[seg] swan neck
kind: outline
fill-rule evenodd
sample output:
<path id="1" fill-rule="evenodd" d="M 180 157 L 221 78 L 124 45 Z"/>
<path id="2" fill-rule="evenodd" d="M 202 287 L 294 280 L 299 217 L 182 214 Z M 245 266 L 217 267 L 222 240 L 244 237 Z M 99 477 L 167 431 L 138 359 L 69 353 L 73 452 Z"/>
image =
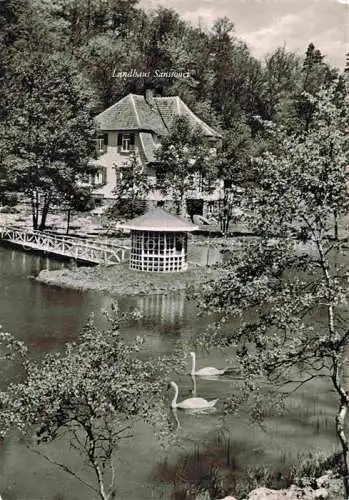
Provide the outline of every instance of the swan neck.
<path id="1" fill-rule="evenodd" d="M 175 392 L 173 399 L 171 404 L 172 408 L 176 408 L 177 405 L 178 391 L 179 393 L 177 384 L 174 383 L 173 385 Z"/>
<path id="2" fill-rule="evenodd" d="M 196 357 L 195 353 L 193 353 L 192 358 L 192 367 L 191 374 L 193 375 L 195 374 L 196 362 Z"/>

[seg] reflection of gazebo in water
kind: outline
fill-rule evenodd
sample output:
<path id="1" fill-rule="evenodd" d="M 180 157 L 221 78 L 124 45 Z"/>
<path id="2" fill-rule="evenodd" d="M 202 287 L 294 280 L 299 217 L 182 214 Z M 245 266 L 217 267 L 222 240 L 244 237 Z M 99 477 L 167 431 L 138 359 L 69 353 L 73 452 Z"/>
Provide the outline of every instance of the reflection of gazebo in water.
<path id="1" fill-rule="evenodd" d="M 168 294 L 156 294 L 140 296 L 136 298 L 137 309 L 139 309 L 142 314 L 143 323 L 147 324 L 152 323 L 166 327 L 170 330 L 178 328 L 182 325 L 184 314 L 185 294 L 183 290 L 179 290 Z"/>
<path id="2" fill-rule="evenodd" d="M 198 226 L 184 220 L 177 216 L 171 214 L 158 207 L 139 217 L 133 219 L 122 226 L 131 230 L 131 244 L 130 269 L 142 271 L 159 272 L 177 272 L 184 271 L 188 268 L 187 259 L 187 238 L 188 232 L 198 229 Z"/>

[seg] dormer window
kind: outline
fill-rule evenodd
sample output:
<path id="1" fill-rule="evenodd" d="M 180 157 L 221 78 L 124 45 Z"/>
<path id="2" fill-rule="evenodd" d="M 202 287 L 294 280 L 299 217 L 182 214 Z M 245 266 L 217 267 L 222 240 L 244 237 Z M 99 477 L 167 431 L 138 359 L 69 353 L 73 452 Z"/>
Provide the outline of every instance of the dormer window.
<path id="1" fill-rule="evenodd" d="M 135 134 L 133 133 L 121 133 L 119 134 L 118 135 L 118 148 L 119 152 L 127 152 L 134 151 L 135 141 Z"/>

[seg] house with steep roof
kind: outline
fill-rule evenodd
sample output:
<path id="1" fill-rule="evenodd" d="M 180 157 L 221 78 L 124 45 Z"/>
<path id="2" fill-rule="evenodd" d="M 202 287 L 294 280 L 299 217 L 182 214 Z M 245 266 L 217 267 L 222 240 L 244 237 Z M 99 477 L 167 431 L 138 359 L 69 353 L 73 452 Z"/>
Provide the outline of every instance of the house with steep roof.
<path id="1" fill-rule="evenodd" d="M 129 94 L 102 112 L 95 118 L 98 134 L 97 142 L 98 158 L 96 162 L 97 172 L 93 180 L 94 192 L 94 198 L 102 202 L 114 199 L 113 192 L 118 180 L 119 170 L 127 161 L 131 153 L 135 153 L 138 159 L 155 182 L 155 167 L 156 161 L 155 152 L 160 143 L 161 138 L 169 134 L 176 118 L 180 116 L 186 117 L 192 126 L 199 129 L 211 144 L 216 147 L 221 138 L 220 134 L 197 116 L 190 109 L 178 96 L 166 97 L 155 97 L 151 89 L 147 89 L 144 95 Z M 158 201 L 162 201 L 166 198 L 155 189 L 147 196 L 148 206 L 156 205 Z M 215 195 L 211 194 L 209 198 L 215 199 Z"/>

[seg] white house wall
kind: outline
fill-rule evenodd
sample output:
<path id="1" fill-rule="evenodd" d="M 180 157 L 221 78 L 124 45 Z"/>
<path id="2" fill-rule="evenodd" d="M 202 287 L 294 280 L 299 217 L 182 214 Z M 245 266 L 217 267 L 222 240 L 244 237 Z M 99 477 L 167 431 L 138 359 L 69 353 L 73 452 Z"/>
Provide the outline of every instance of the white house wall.
<path id="1" fill-rule="evenodd" d="M 118 134 L 123 131 L 108 131 L 108 141 L 107 151 L 100 156 L 94 163 L 98 166 L 106 167 L 106 184 L 93 190 L 94 195 L 107 199 L 115 199 L 113 192 L 116 186 L 116 168 L 120 168 L 130 158 L 130 153 L 121 153 L 118 149 Z M 219 200 L 222 196 L 222 183 L 218 180 L 216 189 L 211 193 L 203 195 L 199 190 L 194 189 L 192 192 L 188 193 L 188 198 L 203 198 L 207 201 L 212 201 Z M 135 130 L 135 151 L 142 164 L 146 166 L 146 162 L 138 133 Z M 172 200 L 171 192 L 164 196 L 159 190 L 154 190 L 147 197 L 148 201 Z M 153 169 L 149 169 L 150 176 L 154 176 L 155 173 Z M 125 130 L 125 133 L 134 133 L 131 131 Z M 100 131 L 101 135 L 106 132 Z"/>
<path id="2" fill-rule="evenodd" d="M 106 168 L 106 184 L 94 190 L 94 194 L 110 199 L 114 198 L 113 191 L 116 186 L 116 175 L 115 168 L 119 168 L 130 158 L 130 153 L 121 153 L 118 149 L 118 134 L 123 132 L 108 131 L 108 142 L 107 151 L 97 159 L 96 164 Z M 145 164 L 144 155 L 140 154 L 141 146 L 138 133 L 135 132 L 135 151 L 141 160 L 143 165 Z M 134 133 L 128 130 L 124 133 Z M 102 134 L 107 132 L 100 131 Z"/>

